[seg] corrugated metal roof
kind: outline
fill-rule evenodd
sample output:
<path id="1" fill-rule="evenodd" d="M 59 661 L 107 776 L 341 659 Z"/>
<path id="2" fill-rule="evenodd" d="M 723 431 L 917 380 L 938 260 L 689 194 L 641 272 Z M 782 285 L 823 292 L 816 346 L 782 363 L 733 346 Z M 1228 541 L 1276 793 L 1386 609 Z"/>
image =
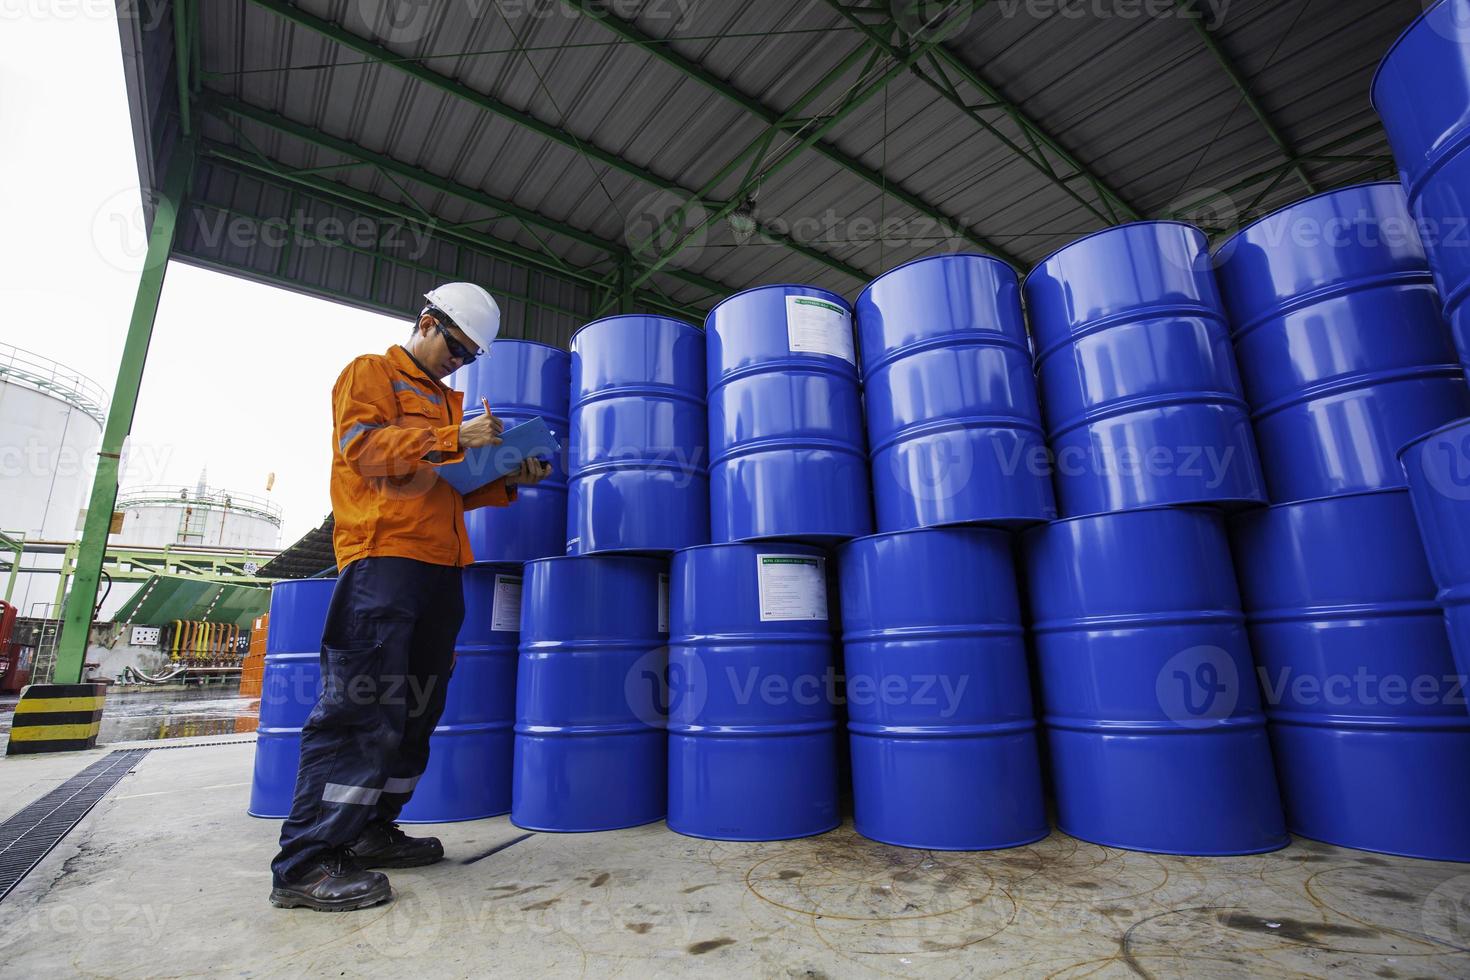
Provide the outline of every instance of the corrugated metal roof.
<path id="1" fill-rule="evenodd" d="M 940 0 L 848 3 L 766 0 L 621 0 L 609 14 L 729 86 L 724 95 L 567 2 L 484 0 L 461 4 L 334 0 L 198 0 L 192 106 L 203 152 L 194 190 L 197 211 L 253 212 L 257 219 L 417 216 L 435 232 L 411 250 L 400 241 L 361 250 L 231 248 L 186 232 L 179 246 L 187 258 L 379 309 L 411 311 L 426 281 L 458 273 L 529 299 L 506 318 L 524 336 L 563 344 L 577 323 L 613 303 L 620 262 L 636 277 L 659 249 L 635 249 L 657 219 L 695 194 L 706 215 L 735 200 L 749 174 L 764 172 L 934 33 L 907 34 L 893 26 L 944 8 Z M 1187 212 L 1219 230 L 1305 195 L 1307 188 L 1190 18 L 1202 13 L 1211 36 L 1318 188 L 1391 174 L 1385 139 L 1367 100 L 1371 72 L 1394 38 L 1422 9 L 1417 0 L 1191 0 L 993 0 L 947 21 L 941 59 L 925 53 L 753 188 L 756 217 L 776 235 L 738 243 L 727 220 L 716 221 L 647 282 L 639 306 L 683 307 L 694 317 L 726 291 L 779 281 L 808 282 L 854 296 L 866 279 L 916 256 L 989 245 L 1023 268 L 1075 237 L 1131 215 L 1162 218 L 1204 193 L 1210 203 Z M 161 146 L 157 120 L 171 110 L 173 46 L 149 34 L 173 31 L 168 18 L 122 35 L 141 80 L 129 85 L 155 110 L 134 115 L 141 146 Z M 771 131 L 766 120 L 793 111 L 798 120 L 773 134 L 757 167 L 741 154 Z M 1092 177 L 1125 201 L 1113 216 Z M 843 63 L 848 69 L 813 98 L 812 87 Z M 534 253 L 533 269 L 509 251 Z"/>

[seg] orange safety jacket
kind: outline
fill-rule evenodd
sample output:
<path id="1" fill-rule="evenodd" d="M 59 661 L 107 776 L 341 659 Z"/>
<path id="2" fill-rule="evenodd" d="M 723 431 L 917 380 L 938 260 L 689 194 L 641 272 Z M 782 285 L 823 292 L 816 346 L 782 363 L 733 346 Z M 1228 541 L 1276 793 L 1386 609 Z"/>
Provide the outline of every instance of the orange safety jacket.
<path id="1" fill-rule="evenodd" d="M 458 429 L 463 417 L 463 394 L 430 376 L 404 348 L 396 345 L 382 355 L 363 355 L 352 361 L 340 375 L 333 389 L 334 445 L 330 492 L 335 523 L 334 548 L 339 571 L 358 558 L 385 556 L 410 558 L 431 564 L 465 566 L 474 560 L 463 517 L 464 511 L 484 506 L 506 506 L 516 498 L 516 487 L 507 487 L 503 478 L 464 496 L 436 474 L 435 466 L 462 460 Z"/>

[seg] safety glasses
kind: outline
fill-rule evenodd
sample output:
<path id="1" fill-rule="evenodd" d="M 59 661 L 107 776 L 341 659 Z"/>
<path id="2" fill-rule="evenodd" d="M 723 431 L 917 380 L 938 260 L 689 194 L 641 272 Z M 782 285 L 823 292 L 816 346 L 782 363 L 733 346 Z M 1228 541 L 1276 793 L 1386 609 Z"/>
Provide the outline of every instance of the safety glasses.
<path id="1" fill-rule="evenodd" d="M 461 366 L 466 366 L 476 361 L 479 355 L 477 351 L 467 348 L 457 340 L 442 320 L 443 314 L 435 313 L 435 327 L 437 331 L 445 340 L 449 353 L 460 361 Z"/>

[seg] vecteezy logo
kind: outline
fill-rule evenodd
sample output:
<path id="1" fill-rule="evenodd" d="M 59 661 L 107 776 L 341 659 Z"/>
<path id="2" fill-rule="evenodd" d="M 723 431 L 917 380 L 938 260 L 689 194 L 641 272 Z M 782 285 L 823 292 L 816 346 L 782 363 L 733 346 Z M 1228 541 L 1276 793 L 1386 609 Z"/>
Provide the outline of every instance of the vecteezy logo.
<path id="1" fill-rule="evenodd" d="M 707 241 L 708 212 L 698 199 L 683 196 L 668 190 L 657 190 L 645 196 L 636 203 L 625 221 L 624 241 L 634 256 L 646 264 L 653 264 L 666 254 L 673 254 L 663 265 L 667 268 L 685 268 L 697 260 Z"/>
<path id="2" fill-rule="evenodd" d="M 925 442 L 896 447 L 890 455 L 890 465 L 898 485 L 906 489 L 913 500 L 934 502 L 950 500 L 962 492 L 970 482 L 974 466 L 973 450 L 969 439 L 960 438 Z"/>
<path id="3" fill-rule="evenodd" d="M 1208 235 L 1234 228 L 1239 221 L 1239 210 L 1233 198 L 1220 189 L 1206 186 L 1188 191 L 1167 205 L 1163 213 L 1174 219 L 1198 227 Z"/>
<path id="4" fill-rule="evenodd" d="M 1458 501 L 1470 500 L 1470 429 L 1458 427 L 1427 439 L 1424 444 L 1410 453 L 1416 456 L 1427 480 L 1433 490 L 1446 499 Z"/>
<path id="5" fill-rule="evenodd" d="M 1240 697 L 1240 676 L 1235 661 L 1227 651 L 1217 646 L 1201 645 L 1177 653 L 1164 664 L 1156 679 L 1156 697 L 1166 716 L 1181 726 L 1191 728 L 1207 727 L 1233 714 Z"/>
<path id="6" fill-rule="evenodd" d="M 160 199 L 158 195 L 134 187 L 120 190 L 105 199 L 94 213 L 92 228 L 93 245 L 99 255 L 110 265 L 123 272 L 137 274 L 146 270 L 149 233 L 145 195 L 149 204 L 155 206 Z"/>
<path id="7" fill-rule="evenodd" d="M 1426 898 L 1421 909 L 1421 924 L 1424 935 L 1445 944 L 1462 948 L 1470 944 L 1470 874 L 1461 874 L 1450 878 L 1440 884 Z"/>
<path id="8" fill-rule="evenodd" d="M 1421 0 L 1421 6 L 1426 12 L 1440 8 L 1424 18 L 1426 25 L 1437 34 L 1459 45 L 1470 45 L 1470 6 L 1455 0 L 1443 3 L 1438 0 Z"/>
<path id="9" fill-rule="evenodd" d="M 955 36 L 967 26 L 975 8 L 980 5 L 960 0 L 889 0 L 890 15 L 895 23 L 909 38 L 927 43 L 941 41 Z"/>
<path id="10" fill-rule="evenodd" d="M 658 647 L 644 653 L 633 662 L 625 673 L 624 684 L 624 698 L 630 713 L 640 721 L 649 727 L 661 728 L 665 726 L 670 698 L 668 675 L 668 647 Z"/>
<path id="11" fill-rule="evenodd" d="M 433 0 L 354 0 L 354 5 L 363 25 L 376 37 L 390 44 L 409 44 L 424 40 L 432 27 L 434 8 Z"/>

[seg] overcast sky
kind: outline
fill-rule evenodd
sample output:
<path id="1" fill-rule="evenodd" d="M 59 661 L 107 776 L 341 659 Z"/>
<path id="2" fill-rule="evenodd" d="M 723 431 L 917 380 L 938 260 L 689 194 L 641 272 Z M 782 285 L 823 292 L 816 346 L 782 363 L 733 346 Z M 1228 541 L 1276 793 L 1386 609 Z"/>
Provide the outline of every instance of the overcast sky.
<path id="1" fill-rule="evenodd" d="M 0 340 L 59 361 L 112 390 L 135 294 L 143 244 L 137 219 L 140 202 L 118 35 L 110 2 L 23 6 L 0 16 Z M 285 512 L 284 546 L 318 523 L 329 510 L 330 388 L 340 368 L 357 353 L 384 350 L 407 333 L 408 323 L 176 263 L 168 270 L 135 422 L 124 487 L 145 483 L 193 485 L 206 465 L 211 484 L 234 491 L 264 494 L 268 472 L 277 475 L 271 497 Z"/>

